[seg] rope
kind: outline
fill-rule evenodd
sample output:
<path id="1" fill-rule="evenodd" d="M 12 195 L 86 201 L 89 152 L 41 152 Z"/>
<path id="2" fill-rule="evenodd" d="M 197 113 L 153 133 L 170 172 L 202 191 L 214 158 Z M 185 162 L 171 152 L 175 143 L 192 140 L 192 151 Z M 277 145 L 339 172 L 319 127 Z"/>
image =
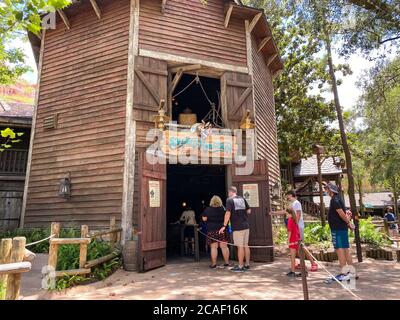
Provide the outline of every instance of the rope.
<path id="1" fill-rule="evenodd" d="M 200 82 L 200 78 L 198 82 L 204 94 L 210 105 L 213 105 L 213 103 L 209 98 L 203 86 L 201 80 Z"/>
<path id="2" fill-rule="evenodd" d="M 358 300 L 362 300 L 362 299 L 347 287 L 340 281 L 331 273 L 310 253 L 307 249 L 307 248 L 303 246 L 303 248 L 315 261 L 323 270 L 327 273 L 337 282 L 348 292 Z"/>
<path id="3" fill-rule="evenodd" d="M 189 88 L 197 79 L 196 76 L 188 85 L 179 92 L 173 96 L 172 97 L 173 99 L 178 96 Z"/>
<path id="4" fill-rule="evenodd" d="M 240 246 L 232 243 L 219 240 L 215 238 L 209 236 L 201 231 L 197 229 L 198 232 L 203 235 L 207 238 L 208 238 L 216 242 L 222 243 L 226 243 L 227 245 L 239 247 L 257 248 L 273 248 L 276 247 L 272 245 L 268 246 L 248 246 L 250 245 L 244 246 Z M 299 242 L 295 242 L 293 243 L 289 243 L 289 245 L 297 245 L 298 243 Z"/>
<path id="5" fill-rule="evenodd" d="M 49 237 L 36 241 L 25 245 L 25 247 L 32 246 L 50 239 L 54 237 L 56 235 L 52 234 L 54 235 L 50 235 Z"/>

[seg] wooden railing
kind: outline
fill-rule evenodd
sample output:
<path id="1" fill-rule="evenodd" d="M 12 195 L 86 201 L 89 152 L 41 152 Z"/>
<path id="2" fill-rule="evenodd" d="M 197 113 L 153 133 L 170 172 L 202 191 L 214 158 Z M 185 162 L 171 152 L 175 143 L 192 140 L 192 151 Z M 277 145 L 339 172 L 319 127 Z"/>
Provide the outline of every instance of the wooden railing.
<path id="1" fill-rule="evenodd" d="M 299 203 L 300 202 L 302 206 L 303 212 L 316 217 L 320 217 L 320 205 L 313 202 L 302 199 L 299 199 Z"/>
<path id="2" fill-rule="evenodd" d="M 21 274 L 31 270 L 31 263 L 35 256 L 36 255 L 25 248 L 26 242 L 26 237 L 15 237 L 14 239 L 8 238 L 1 239 L 0 246 L 0 300 L 6 299 L 7 300 L 17 300 L 19 297 L 21 282 Z"/>
<path id="3" fill-rule="evenodd" d="M 28 154 L 28 150 L 22 149 L 7 149 L 0 152 L 0 174 L 4 174 L 23 175 L 26 173 L 26 169 Z"/>

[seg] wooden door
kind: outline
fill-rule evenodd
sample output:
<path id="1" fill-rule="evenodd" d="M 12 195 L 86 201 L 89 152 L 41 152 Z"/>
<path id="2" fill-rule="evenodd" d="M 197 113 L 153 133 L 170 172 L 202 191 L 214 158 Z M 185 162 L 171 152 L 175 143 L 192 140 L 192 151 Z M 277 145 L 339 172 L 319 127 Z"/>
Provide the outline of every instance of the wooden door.
<path id="1" fill-rule="evenodd" d="M 251 175 L 238 175 L 236 171 L 237 165 L 232 165 L 231 169 L 232 185 L 237 187 L 238 191 L 238 194 L 245 197 L 244 191 L 251 195 L 255 195 L 247 190 L 257 190 L 258 199 L 253 199 L 253 201 L 248 201 L 251 208 L 251 213 L 249 218 L 250 226 L 250 234 L 249 245 L 260 246 L 269 246 L 273 245 L 272 228 L 271 218 L 269 214 L 271 209 L 270 202 L 269 184 L 268 175 L 268 168 L 266 160 L 254 160 L 254 169 Z M 251 256 L 253 261 L 266 262 L 273 262 L 274 253 L 273 248 L 258 248 L 256 249 L 251 249 Z M 253 203 L 258 206 L 252 206 Z"/>
<path id="2" fill-rule="evenodd" d="M 139 180 L 140 204 L 139 225 L 139 261 L 140 271 L 145 271 L 159 267 L 166 264 L 166 164 L 162 164 L 158 163 L 154 164 L 149 163 L 145 153 L 141 152 L 139 156 Z"/>
<path id="3" fill-rule="evenodd" d="M 248 74 L 233 72 L 225 72 L 221 79 L 221 86 L 224 116 L 224 120 L 229 128 L 238 128 L 238 124 L 243 117 L 247 109 L 250 110 L 251 117 L 254 117 L 253 92 L 252 77 Z"/>

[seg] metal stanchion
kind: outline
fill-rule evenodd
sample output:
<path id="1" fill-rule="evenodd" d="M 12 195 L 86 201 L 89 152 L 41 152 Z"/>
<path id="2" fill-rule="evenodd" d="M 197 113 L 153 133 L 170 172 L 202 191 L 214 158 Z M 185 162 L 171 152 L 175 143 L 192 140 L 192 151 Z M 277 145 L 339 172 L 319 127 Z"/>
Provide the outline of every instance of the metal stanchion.
<path id="1" fill-rule="evenodd" d="M 305 255 L 303 247 L 304 245 L 302 241 L 299 241 L 299 248 L 300 264 L 301 270 L 302 284 L 304 300 L 309 300 L 308 286 L 307 281 L 307 272 L 305 262 Z"/>

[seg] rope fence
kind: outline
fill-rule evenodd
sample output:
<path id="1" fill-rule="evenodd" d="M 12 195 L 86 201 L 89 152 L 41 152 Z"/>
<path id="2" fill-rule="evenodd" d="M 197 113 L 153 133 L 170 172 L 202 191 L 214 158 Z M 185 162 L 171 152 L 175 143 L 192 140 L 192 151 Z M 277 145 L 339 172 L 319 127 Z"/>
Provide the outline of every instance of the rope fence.
<path id="1" fill-rule="evenodd" d="M 55 234 L 53 234 L 43 239 L 27 244 L 24 246 L 27 247 L 32 246 L 45 241 L 52 239 L 54 236 L 55 238 Z"/>

